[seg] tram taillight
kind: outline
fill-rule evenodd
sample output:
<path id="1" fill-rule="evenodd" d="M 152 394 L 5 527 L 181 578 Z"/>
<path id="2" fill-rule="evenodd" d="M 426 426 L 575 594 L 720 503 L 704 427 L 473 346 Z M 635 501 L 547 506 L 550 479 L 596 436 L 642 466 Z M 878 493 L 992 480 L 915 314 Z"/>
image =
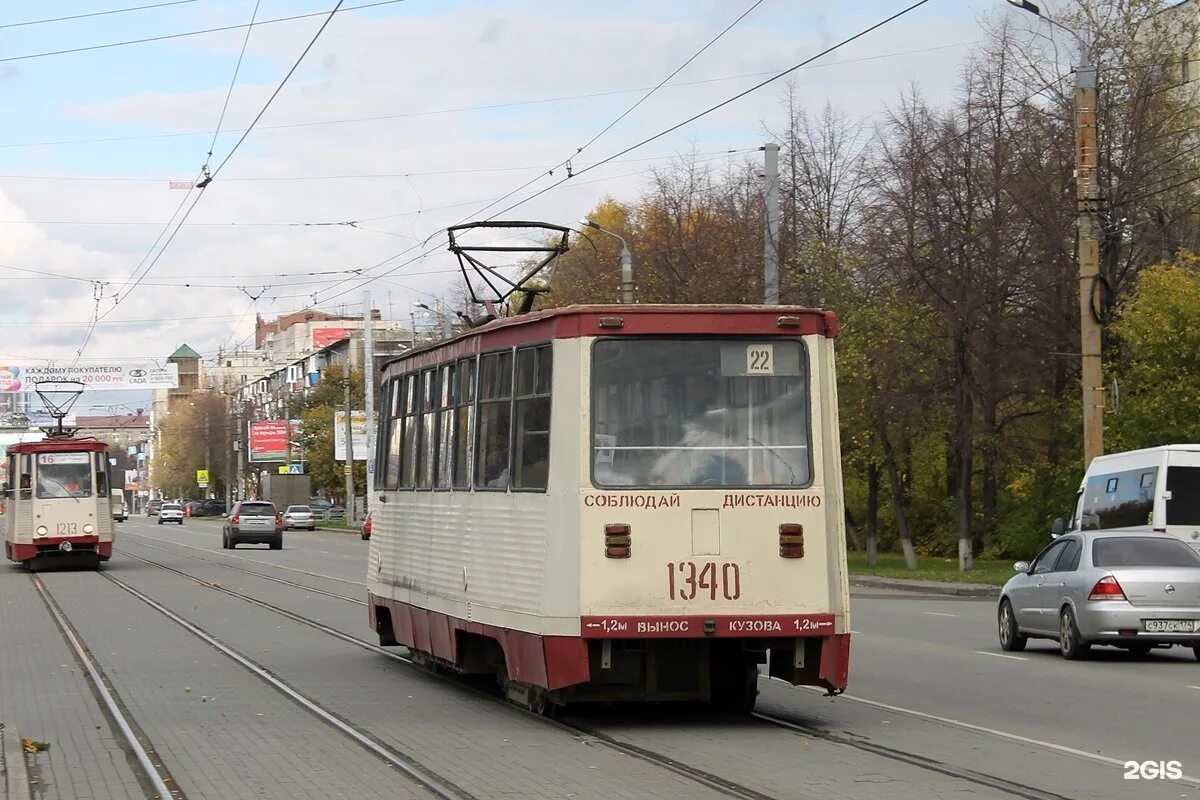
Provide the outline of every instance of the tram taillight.
<path id="1" fill-rule="evenodd" d="M 779 556 L 785 558 L 803 558 L 804 552 L 803 525 L 791 523 L 779 524 Z"/>
<path id="2" fill-rule="evenodd" d="M 631 530 L 629 524 L 606 524 L 604 529 L 605 539 L 605 558 L 629 558 L 631 554 Z"/>

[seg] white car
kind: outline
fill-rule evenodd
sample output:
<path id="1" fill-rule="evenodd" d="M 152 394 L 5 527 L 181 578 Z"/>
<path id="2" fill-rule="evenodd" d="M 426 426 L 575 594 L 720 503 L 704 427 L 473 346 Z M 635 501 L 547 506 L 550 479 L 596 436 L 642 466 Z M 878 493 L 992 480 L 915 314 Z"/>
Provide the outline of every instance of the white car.
<path id="1" fill-rule="evenodd" d="M 315 517 L 313 511 L 309 506 L 301 505 L 292 505 L 287 507 L 283 515 L 282 520 L 284 530 L 289 530 L 294 528 L 305 529 L 309 531 L 315 531 Z"/>
<path id="2" fill-rule="evenodd" d="M 158 512 L 158 524 L 160 525 L 166 522 L 174 522 L 182 526 L 184 519 L 184 514 L 182 505 L 178 503 L 163 503 Z"/>

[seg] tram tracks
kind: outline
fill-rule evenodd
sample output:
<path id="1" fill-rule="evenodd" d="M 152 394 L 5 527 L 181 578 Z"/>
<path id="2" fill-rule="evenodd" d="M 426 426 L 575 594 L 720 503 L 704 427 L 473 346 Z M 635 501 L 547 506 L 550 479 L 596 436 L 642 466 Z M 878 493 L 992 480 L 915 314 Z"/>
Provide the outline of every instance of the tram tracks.
<path id="1" fill-rule="evenodd" d="M 534 717 L 544 724 L 552 726 L 576 736 L 582 735 L 607 748 L 652 764 L 727 796 L 744 800 L 776 800 L 772 796 L 677 761 L 663 754 L 650 751 L 584 727 L 553 719 Z M 363 649 L 416 669 L 425 670 L 410 658 L 336 629 L 330 626 L 240 591 L 229 588 L 162 563 L 125 551 L 119 551 L 124 555 L 180 576 L 208 588 L 276 613 L 292 621 Z M 464 689 L 478 693 L 482 697 L 509 707 L 509 703 L 481 689 L 463 684 Z M 226 566 L 215 562 L 207 562 L 220 566 Z"/>
<path id="2" fill-rule="evenodd" d="M 925 755 L 889 747 L 858 737 L 829 732 L 798 721 L 756 712 L 751 717 L 763 724 L 800 736 L 823 741 L 836 746 L 847 747 L 934 773 L 978 787 L 989 789 L 1026 800 L 1070 800 L 1066 796 L 1022 784 L 1000 777 L 940 762 Z M 637 759 L 649 762 L 728 796 L 751 800 L 773 800 L 770 795 L 685 763 L 667 755 L 618 738 L 582 724 L 565 720 L 537 717 L 542 722 L 576 736 L 584 736 L 596 743 Z M 243 592 L 226 587 L 166 564 L 125 551 L 120 551 L 125 555 L 192 581 L 203 586 L 260 607 L 350 644 L 424 671 L 423 667 L 410 658 Z M 219 567 L 232 569 L 309 591 L 313 588 L 201 557 L 172 553 Z M 464 688 L 476 691 L 494 702 L 510 705 L 498 696 L 464 684 Z M 354 600 L 350 597 L 333 595 L 343 600 Z M 170 553 L 166 548 L 153 548 Z"/>
<path id="3" fill-rule="evenodd" d="M 386 765 L 399 771 L 439 800 L 475 800 L 474 796 L 434 773 L 408 755 L 364 732 L 250 658 L 113 575 L 102 572 L 100 576 L 167 618 L 218 651 L 284 696 L 382 760 Z M 51 591 L 37 575 L 31 575 L 34 586 L 87 676 L 90 684 L 104 709 L 115 734 L 119 736 L 139 767 L 135 772 L 148 797 L 157 800 L 187 800 L 187 795 L 179 786 L 109 678 L 70 621 Z"/>
<path id="4" fill-rule="evenodd" d="M 84 669 L 93 692 L 101 704 L 113 732 L 124 744 L 126 751 L 136 762 L 139 768 L 134 771 L 149 796 L 161 800 L 187 800 L 183 791 L 178 787 L 145 735 L 134 720 L 109 679 L 68 619 L 59 604 L 39 576 L 30 574 L 33 585 L 80 666 Z"/>

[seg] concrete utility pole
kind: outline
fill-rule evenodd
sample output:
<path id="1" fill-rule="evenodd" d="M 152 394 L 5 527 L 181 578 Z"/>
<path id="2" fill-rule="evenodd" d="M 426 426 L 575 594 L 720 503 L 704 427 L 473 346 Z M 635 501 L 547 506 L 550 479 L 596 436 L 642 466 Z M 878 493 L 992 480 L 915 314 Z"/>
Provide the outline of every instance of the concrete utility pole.
<path id="1" fill-rule="evenodd" d="M 233 473 L 232 466 L 233 448 L 228 436 L 230 412 L 230 397 L 226 394 L 222 394 L 225 412 L 223 430 L 227 433 L 223 437 L 225 441 L 225 458 L 223 478 L 225 486 L 225 503 L 227 508 L 231 508 L 233 497 Z"/>
<path id="2" fill-rule="evenodd" d="M 242 447 L 242 436 L 244 428 L 242 409 L 242 404 L 238 401 L 236 409 L 236 424 L 237 438 L 235 442 L 235 449 L 238 453 L 237 476 L 237 491 L 234 500 L 239 501 L 244 499 L 245 489 L 245 452 L 248 447 Z M 248 437 L 248 427 L 246 431 Z"/>
<path id="3" fill-rule="evenodd" d="M 351 523 L 356 519 L 355 508 L 356 500 L 353 473 L 353 464 L 354 460 L 352 436 L 350 390 L 350 377 L 348 369 L 344 377 L 344 408 L 345 464 L 344 468 L 346 500 L 346 517 L 347 523 Z"/>
<path id="4" fill-rule="evenodd" d="M 363 511 L 365 515 L 370 506 L 370 499 L 375 466 L 375 391 L 374 368 L 373 318 L 370 291 L 363 291 L 364 342 L 364 409 L 365 413 L 367 446 L 366 459 L 367 484 Z M 347 442 L 349 448 L 349 438 Z"/>
<path id="5" fill-rule="evenodd" d="M 1011 5 L 1033 14 L 1073 36 L 1079 45 L 1079 64 L 1075 69 L 1075 88 L 1074 101 L 1076 165 L 1075 169 L 1078 242 L 1078 278 L 1081 348 L 1081 391 L 1083 427 L 1083 458 L 1085 470 L 1095 457 L 1103 454 L 1104 395 L 1102 357 L 1102 324 L 1098 317 L 1102 300 L 1100 295 L 1099 190 L 1097 136 L 1097 73 L 1088 56 L 1086 43 L 1077 32 L 1041 13 L 1039 7 L 1028 0 L 1007 0 Z"/>
<path id="6" fill-rule="evenodd" d="M 779 251 L 780 221 L 779 203 L 778 144 L 770 143 L 763 147 L 765 164 L 764 179 L 765 218 L 764 245 L 764 303 L 768 305 L 780 304 Z"/>
<path id="7" fill-rule="evenodd" d="M 1095 67 L 1090 64 L 1081 46 L 1082 62 L 1076 70 L 1075 102 L 1077 203 L 1079 247 L 1079 296 L 1082 362 L 1081 366 L 1084 448 L 1084 467 L 1103 452 L 1104 399 L 1102 356 L 1102 326 L 1097 314 L 1102 299 L 1098 294 L 1100 287 L 1100 252 L 1098 215 L 1100 194 L 1097 171 L 1097 92 Z"/>

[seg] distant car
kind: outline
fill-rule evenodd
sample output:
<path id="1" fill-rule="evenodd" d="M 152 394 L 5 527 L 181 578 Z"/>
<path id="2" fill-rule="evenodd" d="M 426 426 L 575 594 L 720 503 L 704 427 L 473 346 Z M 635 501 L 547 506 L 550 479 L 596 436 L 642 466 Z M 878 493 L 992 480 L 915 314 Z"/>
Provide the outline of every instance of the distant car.
<path id="1" fill-rule="evenodd" d="M 190 515 L 194 517 L 215 516 L 224 516 L 226 511 L 226 504 L 221 500 L 214 498 L 211 498 L 199 501 L 191 501 L 188 505 L 190 511 Z"/>
<path id="2" fill-rule="evenodd" d="M 1061 653 L 1067 660 L 1084 658 L 1092 645 L 1109 645 L 1124 648 L 1135 654 L 1146 654 L 1152 647 L 1179 645 L 1191 648 L 1200 661 L 1200 554 L 1176 536 L 1155 532 L 1086 532 L 1067 533 L 1044 549 L 1031 563 L 1017 562 L 1014 567 L 1018 573 L 1003 586 L 997 610 L 1000 645 L 1005 651 L 1023 650 L 1029 638 L 1058 639 Z"/>
<path id="3" fill-rule="evenodd" d="M 226 549 L 234 549 L 238 544 L 249 543 L 267 543 L 272 550 L 282 549 L 283 537 L 283 517 L 277 511 L 273 503 L 262 501 L 243 501 L 236 504 L 224 524 L 222 535 L 222 546 Z"/>
<path id="4" fill-rule="evenodd" d="M 373 512 L 369 512 L 363 522 L 361 530 L 361 539 L 368 540 L 371 538 L 372 526 L 372 518 Z"/>
<path id="5" fill-rule="evenodd" d="M 174 522 L 182 526 L 184 519 L 184 512 L 182 504 L 176 503 L 162 503 L 157 512 L 159 526 L 165 522 Z"/>
<path id="6" fill-rule="evenodd" d="M 147 503 L 146 510 L 147 516 L 156 516 L 158 513 L 164 501 L 159 500 L 151 500 Z"/>
<path id="7" fill-rule="evenodd" d="M 284 512 L 282 522 L 284 531 L 294 528 L 301 528 L 311 531 L 315 531 L 315 520 L 313 512 L 309 506 L 301 505 L 290 505 Z"/>
<path id="8" fill-rule="evenodd" d="M 123 491 L 119 489 L 113 489 L 110 494 L 110 506 L 112 518 L 118 522 L 123 522 L 127 520 L 128 516 L 128 512 L 124 497 Z"/>

